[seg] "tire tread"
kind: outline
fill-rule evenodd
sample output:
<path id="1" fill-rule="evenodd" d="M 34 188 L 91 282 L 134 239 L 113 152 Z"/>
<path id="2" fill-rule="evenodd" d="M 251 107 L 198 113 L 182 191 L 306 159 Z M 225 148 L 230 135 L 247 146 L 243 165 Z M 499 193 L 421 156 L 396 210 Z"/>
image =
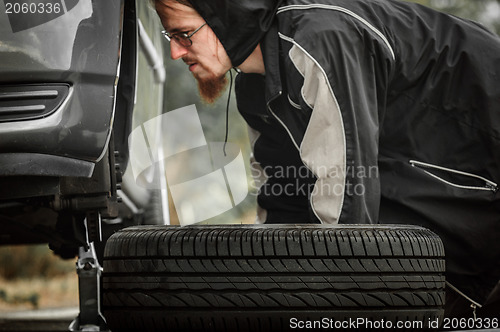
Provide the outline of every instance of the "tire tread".
<path id="1" fill-rule="evenodd" d="M 312 317 L 314 312 L 333 318 L 357 317 L 410 320 L 442 317 L 444 304 L 444 250 L 440 238 L 430 231 L 419 227 L 378 226 L 300 227 L 291 225 L 275 227 L 187 227 L 181 228 L 152 226 L 127 228 L 113 235 L 109 240 L 105 250 L 103 284 L 103 310 L 110 326 L 115 332 L 132 326 L 150 330 L 199 330 L 234 331 L 245 326 L 253 327 L 251 331 L 271 331 L 286 330 L 287 317 Z"/>

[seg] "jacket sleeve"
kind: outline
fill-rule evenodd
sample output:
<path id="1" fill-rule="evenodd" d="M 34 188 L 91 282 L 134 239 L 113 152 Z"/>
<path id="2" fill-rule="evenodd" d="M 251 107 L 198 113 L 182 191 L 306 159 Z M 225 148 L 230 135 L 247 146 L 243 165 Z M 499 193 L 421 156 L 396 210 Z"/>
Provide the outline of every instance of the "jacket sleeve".
<path id="1" fill-rule="evenodd" d="M 393 54 L 387 43 L 376 33 L 362 23 L 341 17 L 337 19 L 331 18 L 332 27 L 303 30 L 292 38 L 280 33 L 281 39 L 292 44 L 288 54 L 290 70 L 297 70 L 304 79 L 300 91 L 303 105 L 313 111 L 300 150 L 302 159 L 318 178 L 311 199 L 311 205 L 319 219 L 326 223 L 378 223 L 380 197 L 380 183 L 378 169 L 379 138 L 380 122 L 384 114 L 387 85 Z"/>

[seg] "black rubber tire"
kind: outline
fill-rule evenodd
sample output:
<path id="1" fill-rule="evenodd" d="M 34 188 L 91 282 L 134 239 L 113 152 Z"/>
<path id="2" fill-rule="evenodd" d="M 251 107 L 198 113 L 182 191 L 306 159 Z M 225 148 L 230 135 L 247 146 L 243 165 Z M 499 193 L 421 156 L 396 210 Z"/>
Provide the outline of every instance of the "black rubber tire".
<path id="1" fill-rule="evenodd" d="M 112 331 L 140 330 L 145 331 L 270 331 L 292 330 L 299 325 L 315 321 L 321 322 L 322 327 L 354 327 L 358 330 L 372 329 L 376 323 L 380 327 L 397 327 L 398 322 L 405 322 L 411 331 L 421 322 L 424 328 L 429 328 L 429 322 L 442 321 L 444 310 L 444 249 L 440 238 L 429 230 L 415 226 L 373 225 L 308 226 L 292 225 L 253 226 L 132 227 L 115 234 L 107 241 L 104 262 L 103 285 L 103 312 Z M 344 325 L 360 318 L 371 325 Z"/>

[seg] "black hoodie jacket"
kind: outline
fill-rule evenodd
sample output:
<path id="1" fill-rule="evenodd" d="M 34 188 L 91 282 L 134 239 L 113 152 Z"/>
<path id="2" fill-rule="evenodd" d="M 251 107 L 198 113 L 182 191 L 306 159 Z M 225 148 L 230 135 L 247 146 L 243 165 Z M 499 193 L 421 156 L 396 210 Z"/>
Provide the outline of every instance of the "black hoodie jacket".
<path id="1" fill-rule="evenodd" d="M 438 233 L 444 241 L 447 258 L 447 280 L 476 302 L 482 303 L 500 277 L 500 195 L 497 185 L 500 181 L 500 38 L 475 23 L 440 13 L 418 5 L 388 0 L 248 0 L 190 0 L 195 8 L 204 18 L 222 42 L 234 66 L 241 64 L 260 42 L 263 52 L 267 75 L 239 74 L 236 88 L 239 110 L 250 125 L 254 154 L 253 171 L 264 180 L 258 199 L 261 222 L 389 223 L 422 225 Z M 300 170 L 292 174 L 290 165 Z"/>

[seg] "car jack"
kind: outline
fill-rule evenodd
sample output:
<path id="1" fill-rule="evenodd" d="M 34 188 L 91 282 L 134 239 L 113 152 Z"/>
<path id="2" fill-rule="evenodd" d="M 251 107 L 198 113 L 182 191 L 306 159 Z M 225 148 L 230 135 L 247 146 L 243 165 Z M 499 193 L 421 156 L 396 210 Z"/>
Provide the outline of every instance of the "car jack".
<path id="1" fill-rule="evenodd" d="M 97 258 L 93 242 L 89 242 L 88 247 L 80 247 L 78 260 L 76 264 L 79 282 L 79 293 L 80 313 L 72 322 L 69 327 L 69 330 L 78 332 L 82 331 L 109 331 L 104 318 L 101 313 L 101 288 L 100 284 L 101 280 L 102 269 Z"/>

